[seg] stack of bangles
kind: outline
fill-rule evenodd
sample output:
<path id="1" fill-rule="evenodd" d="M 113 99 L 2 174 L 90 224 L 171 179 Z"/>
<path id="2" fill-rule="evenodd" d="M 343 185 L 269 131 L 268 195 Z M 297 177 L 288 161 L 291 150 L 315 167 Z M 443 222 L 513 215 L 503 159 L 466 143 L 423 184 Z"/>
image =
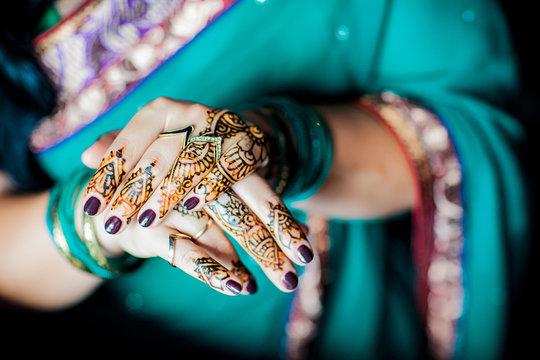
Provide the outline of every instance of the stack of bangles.
<path id="1" fill-rule="evenodd" d="M 313 195 L 325 180 L 329 170 L 332 157 L 332 142 L 328 128 L 323 119 L 312 107 L 301 105 L 288 98 L 269 98 L 250 107 L 265 124 L 253 124 L 271 130 L 265 134 L 271 155 L 267 177 L 275 191 L 287 200 L 294 201 L 305 199 Z M 67 178 L 65 182 L 59 183 L 51 190 L 47 216 L 47 224 L 55 245 L 70 262 L 78 268 L 106 279 L 110 279 L 136 268 L 142 260 L 128 254 L 115 258 L 106 257 L 99 244 L 91 217 L 81 211 L 82 223 L 81 237 L 76 231 L 75 205 L 80 194 L 92 175 L 87 169 Z"/>

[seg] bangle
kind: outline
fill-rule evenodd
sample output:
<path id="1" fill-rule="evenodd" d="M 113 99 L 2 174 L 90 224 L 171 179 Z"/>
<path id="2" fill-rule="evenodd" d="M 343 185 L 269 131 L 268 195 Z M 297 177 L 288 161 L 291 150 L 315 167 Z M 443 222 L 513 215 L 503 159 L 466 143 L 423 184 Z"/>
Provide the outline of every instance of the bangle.
<path id="1" fill-rule="evenodd" d="M 266 134 L 270 141 L 271 154 L 275 154 L 274 165 L 278 168 L 274 175 L 274 190 L 289 201 L 299 201 L 311 197 L 320 187 L 326 179 L 330 168 L 333 150 L 333 144 L 329 129 L 325 121 L 313 107 L 298 104 L 290 98 L 264 98 L 254 106 L 258 110 L 254 110 L 266 123 L 266 127 L 272 129 L 273 134 Z"/>
<path id="2" fill-rule="evenodd" d="M 106 279 L 114 278 L 121 274 L 132 270 L 141 263 L 141 259 L 136 258 L 128 254 L 115 258 L 107 258 L 103 253 L 96 236 L 92 220 L 89 216 L 83 218 L 83 234 L 82 239 L 78 234 L 75 227 L 74 207 L 83 187 L 90 174 L 86 171 L 74 174 L 66 181 L 57 185 L 51 190 L 47 215 L 47 225 L 52 236 L 53 242 L 70 263 L 80 269 Z"/>

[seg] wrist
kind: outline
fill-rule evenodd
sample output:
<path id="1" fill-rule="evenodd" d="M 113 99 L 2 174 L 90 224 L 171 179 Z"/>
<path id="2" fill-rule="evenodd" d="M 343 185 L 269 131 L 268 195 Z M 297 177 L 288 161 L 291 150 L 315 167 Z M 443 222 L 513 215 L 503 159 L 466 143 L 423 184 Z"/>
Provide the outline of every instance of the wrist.
<path id="1" fill-rule="evenodd" d="M 291 201 L 299 201 L 311 197 L 320 187 L 326 179 L 329 171 L 332 158 L 333 146 L 329 130 L 324 118 L 313 107 L 300 104 L 288 98 L 269 98 L 258 101 L 256 106 L 251 106 L 249 111 L 244 111 L 250 118 L 246 121 L 251 121 L 263 131 L 268 141 L 270 161 L 264 175 L 276 192 Z"/>

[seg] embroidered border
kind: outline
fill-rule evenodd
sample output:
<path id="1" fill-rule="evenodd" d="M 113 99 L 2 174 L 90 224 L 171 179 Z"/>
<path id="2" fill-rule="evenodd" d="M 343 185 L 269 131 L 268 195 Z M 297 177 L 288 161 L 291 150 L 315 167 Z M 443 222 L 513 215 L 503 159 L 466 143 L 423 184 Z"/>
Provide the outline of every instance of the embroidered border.
<path id="1" fill-rule="evenodd" d="M 356 104 L 378 119 L 389 128 L 400 144 L 409 159 L 412 172 L 415 177 L 415 200 L 413 206 L 413 236 L 412 243 L 417 275 L 416 286 L 418 307 L 425 323 L 432 350 L 437 358 L 447 359 L 453 357 L 457 336 L 457 322 L 463 312 L 464 295 L 462 254 L 464 241 L 463 234 L 463 210 L 461 196 L 461 169 L 456 152 L 447 130 L 437 117 L 426 109 L 391 92 L 386 92 L 381 94 L 363 96 Z"/>
<path id="2" fill-rule="evenodd" d="M 30 145 L 34 152 L 41 152 L 62 141 L 93 121 L 119 101 L 147 76 L 185 45 L 218 16 L 233 4 L 235 0 L 112 0 L 108 1 L 90 0 L 85 3 L 66 19 L 38 38 L 34 43 L 37 55 L 45 71 L 56 86 L 59 98 L 59 104 L 54 114 L 41 120 L 31 136 Z"/>

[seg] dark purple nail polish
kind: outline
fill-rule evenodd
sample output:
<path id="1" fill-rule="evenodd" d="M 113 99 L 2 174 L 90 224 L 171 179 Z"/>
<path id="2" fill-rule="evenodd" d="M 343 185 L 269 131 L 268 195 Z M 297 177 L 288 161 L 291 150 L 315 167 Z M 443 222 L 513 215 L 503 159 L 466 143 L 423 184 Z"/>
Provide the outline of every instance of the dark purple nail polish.
<path id="1" fill-rule="evenodd" d="M 149 209 L 148 209 L 144 211 L 139 218 L 139 224 L 144 227 L 146 227 L 150 226 L 153 222 L 156 216 L 156 214 L 153 210 Z"/>
<path id="2" fill-rule="evenodd" d="M 191 210 L 197 206 L 199 202 L 199 198 L 195 197 L 191 197 L 184 202 L 184 208 L 188 210 Z"/>
<path id="3" fill-rule="evenodd" d="M 292 290 L 296 288 L 298 284 L 298 279 L 297 275 L 292 272 L 288 272 L 282 277 L 282 281 L 285 286 L 288 290 Z"/>
<path id="4" fill-rule="evenodd" d="M 114 216 L 112 216 L 106 221 L 105 226 L 105 230 L 110 234 L 116 234 L 119 230 L 122 224 L 122 222 L 118 217 Z"/>
<path id="5" fill-rule="evenodd" d="M 249 294 L 253 294 L 257 292 L 258 288 L 258 287 L 254 279 L 250 279 L 246 285 L 246 289 Z"/>
<path id="6" fill-rule="evenodd" d="M 237 282 L 233 280 L 228 280 L 225 285 L 234 295 L 238 295 L 241 291 L 242 290 L 242 286 Z"/>
<path id="7" fill-rule="evenodd" d="M 298 247 L 297 251 L 297 255 L 300 261 L 304 263 L 308 263 L 312 261 L 314 256 L 312 251 L 305 245 L 302 245 Z"/>
<path id="8" fill-rule="evenodd" d="M 96 214 L 101 204 L 99 200 L 95 197 L 90 197 L 86 202 L 84 206 L 84 211 L 87 215 L 92 216 Z"/>

